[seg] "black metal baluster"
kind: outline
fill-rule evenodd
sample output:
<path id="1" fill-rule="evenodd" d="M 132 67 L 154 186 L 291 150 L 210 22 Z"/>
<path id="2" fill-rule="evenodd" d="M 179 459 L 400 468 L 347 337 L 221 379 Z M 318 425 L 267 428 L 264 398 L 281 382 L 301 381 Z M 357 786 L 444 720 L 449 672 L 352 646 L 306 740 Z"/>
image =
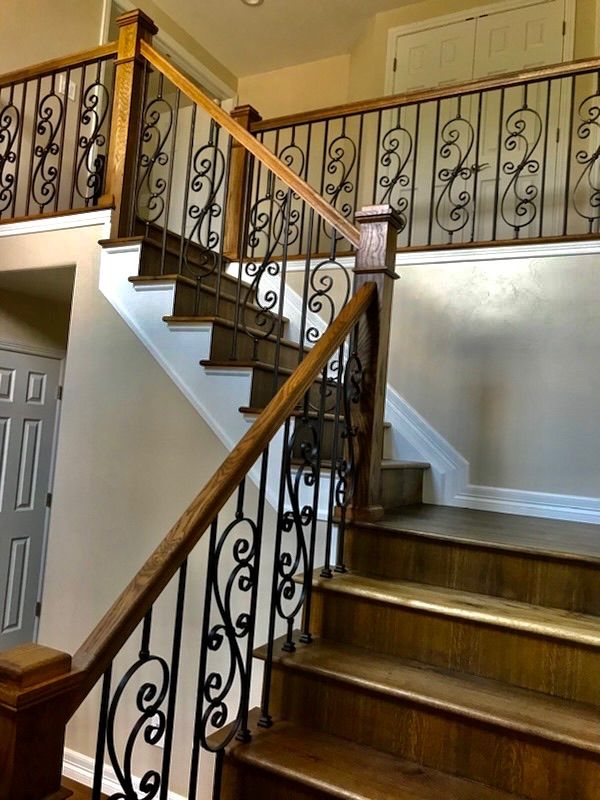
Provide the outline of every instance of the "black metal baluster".
<path id="1" fill-rule="evenodd" d="M 103 677 L 101 698 L 99 720 L 95 757 L 93 782 L 91 800 L 101 800 L 104 765 L 104 757 L 106 745 L 108 712 L 110 700 L 111 683 L 113 664 L 111 663 L 105 672 Z"/>
<path id="2" fill-rule="evenodd" d="M 498 212 L 499 204 L 500 188 L 501 152 L 505 97 L 505 89 L 502 87 L 500 99 L 500 112 L 498 120 L 497 156 L 494 205 L 492 225 L 492 235 L 491 240 L 495 242 L 497 235 Z"/>
<path id="3" fill-rule="evenodd" d="M 482 165 L 480 165 L 481 129 L 482 108 L 483 98 L 483 92 L 478 92 L 477 120 L 477 127 L 475 161 L 474 172 L 473 205 L 472 217 L 471 242 L 475 242 L 477 215 L 477 211 L 479 175 Z"/>
<path id="4" fill-rule="evenodd" d="M 79 146 L 81 146 L 81 125 L 76 126 L 76 138 L 75 149 L 73 159 L 73 172 L 71 181 L 70 196 L 70 208 L 74 208 L 75 191 L 78 173 L 78 166 L 77 151 Z M 83 101 L 88 65 L 84 65 L 81 69 L 81 75 L 77 103 L 76 108 L 80 121 L 82 117 Z M 98 63 L 97 77 L 95 81 L 99 82 L 100 63 Z"/>
<path id="5" fill-rule="evenodd" d="M 37 121 L 39 106 L 39 102 L 41 87 L 41 79 L 38 77 L 35 81 L 36 88 L 35 93 L 34 106 L 32 118 L 32 136 L 29 168 L 26 197 L 25 216 L 29 216 L 30 210 L 34 163 L 34 158 L 37 135 Z"/>
<path id="6" fill-rule="evenodd" d="M 563 235 L 567 235 L 568 227 L 570 189 L 572 152 L 573 142 L 574 115 L 576 88 L 576 77 L 571 75 L 570 82 L 570 89 L 571 93 L 570 104 L 570 110 L 568 119 L 569 123 L 569 132 L 567 152 L 564 203 L 563 227 L 562 231 Z"/>
<path id="7" fill-rule="evenodd" d="M 178 259 L 178 274 L 183 274 L 184 251 L 187 240 L 187 225 L 190 184 L 192 161 L 194 146 L 195 130 L 197 111 L 197 107 L 194 103 L 192 106 L 190 132 L 186 163 L 185 184 L 184 196 L 182 210 L 182 217 L 180 233 L 180 241 Z M 197 311 L 197 302 L 195 311 Z"/>
<path id="8" fill-rule="evenodd" d="M 411 191 L 410 210 L 408 226 L 408 235 L 407 246 L 410 247 L 412 243 L 413 231 L 413 225 L 415 206 L 416 174 L 417 170 L 420 126 L 420 116 L 421 104 L 417 104 L 416 109 L 413 162 L 412 183 Z"/>
<path id="9" fill-rule="evenodd" d="M 299 342 L 298 365 L 303 360 L 305 352 L 307 315 L 308 307 L 308 299 L 309 279 L 311 270 L 312 250 L 312 241 L 315 211 L 309 206 L 309 220 L 307 234 L 307 249 L 303 281 L 302 303 L 299 338 Z"/>
<path id="10" fill-rule="evenodd" d="M 382 118 L 385 111 L 381 109 L 377 112 L 376 140 L 376 158 L 374 170 L 372 193 L 372 198 L 371 203 L 377 204 L 379 180 L 380 180 L 379 169 L 381 162 L 380 152 L 383 145 L 381 138 L 382 122 Z"/>
<path id="11" fill-rule="evenodd" d="M 58 212 L 60 190 L 62 179 L 62 170 L 64 155 L 64 146 L 65 136 L 68 118 L 69 102 L 69 96 L 71 77 L 71 69 L 68 68 L 65 75 L 64 98 L 64 115 L 62 119 L 62 128 L 61 128 L 56 181 L 56 188 L 54 200 L 54 210 Z"/>
<path id="12" fill-rule="evenodd" d="M 135 158 L 133 162 L 136 166 L 136 173 L 134 177 L 135 185 L 135 191 L 131 192 L 129 214 L 130 226 L 129 235 L 135 235 L 137 227 L 138 218 L 136 213 L 137 199 L 142 177 L 141 172 L 140 162 L 143 144 L 142 139 L 142 132 L 144 128 L 144 112 L 139 114 L 138 128 L 135 139 Z M 151 71 L 148 63 L 145 58 L 143 61 L 143 86 L 142 109 L 146 109 L 148 104 L 149 86 Z"/>
<path id="13" fill-rule="evenodd" d="M 549 79 L 546 83 L 546 96 L 547 98 L 545 120 L 545 131 L 542 162 L 542 174 L 541 185 L 539 230 L 538 235 L 541 238 L 543 234 L 546 187 L 547 166 L 550 117 L 552 87 L 552 83 Z"/>
<path id="14" fill-rule="evenodd" d="M 163 215 L 163 227 L 161 249 L 161 272 L 163 274 L 166 262 L 168 233 L 172 191 L 172 184 L 175 156 L 180 105 L 181 92 L 177 88 L 175 99 L 175 103 L 172 128 L 170 133 L 171 137 L 171 144 L 170 155 L 167 157 L 169 162 L 168 175 L 165 190 L 165 198 Z"/>
<path id="15" fill-rule="evenodd" d="M 179 672 L 183 626 L 183 620 L 187 574 L 187 558 L 179 569 L 179 574 L 172 648 L 169 688 L 167 704 L 167 710 L 164 737 L 164 746 L 162 764 L 162 773 L 160 787 L 160 800 L 168 800 L 171 763 Z"/>
<path id="16" fill-rule="evenodd" d="M 439 98 L 436 102 L 435 127 L 434 141 L 433 164 L 433 168 L 431 178 L 431 187 L 430 198 L 429 219 L 427 244 L 432 245 L 432 237 L 434 214 L 434 207 L 436 183 L 437 166 L 438 141 L 440 122 L 440 102 Z"/>
<path id="17" fill-rule="evenodd" d="M 326 530 L 325 562 L 320 574 L 322 578 L 333 578 L 333 573 L 331 567 L 331 555 L 336 494 L 335 489 L 336 480 L 335 473 L 338 457 L 340 437 L 340 418 L 342 402 L 342 390 L 344 351 L 343 345 L 338 349 L 337 372 L 334 390 L 335 395 L 334 416 L 334 426 L 331 463 L 331 476 L 328 501 L 328 510 Z M 327 370 L 324 370 L 324 383 L 328 383 Z"/>

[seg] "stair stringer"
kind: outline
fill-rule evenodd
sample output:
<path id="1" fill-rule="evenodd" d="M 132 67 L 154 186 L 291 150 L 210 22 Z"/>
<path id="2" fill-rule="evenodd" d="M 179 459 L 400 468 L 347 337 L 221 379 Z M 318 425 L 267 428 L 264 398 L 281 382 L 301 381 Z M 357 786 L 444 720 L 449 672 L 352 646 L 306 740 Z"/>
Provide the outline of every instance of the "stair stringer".
<path id="1" fill-rule="evenodd" d="M 143 284 L 132 284 L 128 278 L 139 273 L 141 250 L 140 244 L 106 246 L 101 253 L 99 287 L 100 291 L 148 350 L 195 409 L 210 426 L 230 452 L 252 425 L 252 420 L 239 412 L 240 406 L 249 405 L 252 374 L 252 369 L 203 368 L 199 362 L 209 358 L 213 325 L 205 323 L 179 325 L 165 323 L 164 317 L 172 315 L 175 288 L 172 280 L 157 280 Z M 281 457 L 284 437 L 282 428 L 271 442 L 266 493 L 267 502 L 277 511 L 281 470 Z M 319 493 L 318 519 L 327 519 L 327 508 L 323 500 L 329 496 L 330 475 L 322 472 Z M 312 489 L 301 484 L 300 505 L 312 505 Z M 260 482 L 260 462 L 250 472 L 250 479 L 258 486 Z"/>

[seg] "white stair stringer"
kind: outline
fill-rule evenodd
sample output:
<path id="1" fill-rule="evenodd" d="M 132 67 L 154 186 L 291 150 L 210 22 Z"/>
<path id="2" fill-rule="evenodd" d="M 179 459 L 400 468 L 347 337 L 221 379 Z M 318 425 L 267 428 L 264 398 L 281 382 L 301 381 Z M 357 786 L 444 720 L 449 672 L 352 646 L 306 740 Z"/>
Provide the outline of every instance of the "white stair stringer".
<path id="1" fill-rule="evenodd" d="M 239 407 L 250 405 L 252 369 L 203 368 L 199 362 L 209 358 L 213 325 L 205 323 L 179 325 L 165 323 L 163 317 L 172 315 L 175 286 L 173 279 L 158 280 L 134 284 L 129 281 L 130 277 L 138 274 L 141 251 L 139 243 L 126 246 L 104 247 L 101 256 L 99 289 L 196 410 L 209 425 L 230 452 L 252 425 L 252 420 L 239 412 Z M 266 493 L 267 501 L 277 510 L 281 470 L 283 430 L 279 430 L 271 443 Z M 323 472 L 320 483 L 318 515 L 320 519 L 326 518 L 326 501 L 329 493 L 330 475 Z M 301 484 L 300 503 L 312 505 L 312 489 Z M 260 462 L 250 472 L 251 479 L 258 486 L 260 482 Z"/>

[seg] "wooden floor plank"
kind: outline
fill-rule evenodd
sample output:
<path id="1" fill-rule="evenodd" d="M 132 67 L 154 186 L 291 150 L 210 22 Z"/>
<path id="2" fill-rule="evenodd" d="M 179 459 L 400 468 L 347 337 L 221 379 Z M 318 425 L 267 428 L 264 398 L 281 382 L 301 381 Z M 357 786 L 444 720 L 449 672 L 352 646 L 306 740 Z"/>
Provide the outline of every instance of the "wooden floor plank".
<path id="1" fill-rule="evenodd" d="M 469 509 L 422 504 L 404 508 L 389 514 L 372 526 L 460 542 L 553 555 L 559 558 L 581 559 L 600 563 L 600 525 L 529 517 Z"/>

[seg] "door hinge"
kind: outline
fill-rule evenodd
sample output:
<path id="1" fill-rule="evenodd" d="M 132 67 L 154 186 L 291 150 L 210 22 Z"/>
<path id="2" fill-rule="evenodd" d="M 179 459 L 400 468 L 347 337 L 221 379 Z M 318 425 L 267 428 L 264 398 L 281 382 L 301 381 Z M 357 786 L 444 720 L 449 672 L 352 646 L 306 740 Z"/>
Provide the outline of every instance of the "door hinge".
<path id="1" fill-rule="evenodd" d="M 63 388 L 62 386 L 58 386 L 57 388 L 56 397 L 57 400 L 62 400 L 63 394 Z"/>
<path id="2" fill-rule="evenodd" d="M 397 66 L 398 62 L 397 61 L 397 57 L 394 57 L 393 62 L 393 72 L 396 72 L 397 70 Z"/>
<path id="3" fill-rule="evenodd" d="M 566 20 L 563 20 L 562 27 L 562 33 L 563 37 L 566 36 L 567 29 L 567 25 Z"/>
<path id="4" fill-rule="evenodd" d="M 41 601 L 37 601 L 39 602 L 36 602 L 35 611 L 35 616 L 39 618 L 41 615 L 41 610 L 42 606 Z"/>
<path id="5" fill-rule="evenodd" d="M 46 507 L 49 508 L 51 507 L 52 503 L 53 496 L 51 492 L 49 492 L 47 493 L 46 502 Z"/>
<path id="6" fill-rule="evenodd" d="M 560 141 L 560 128 L 557 128 L 556 133 L 556 143 L 559 143 Z"/>

